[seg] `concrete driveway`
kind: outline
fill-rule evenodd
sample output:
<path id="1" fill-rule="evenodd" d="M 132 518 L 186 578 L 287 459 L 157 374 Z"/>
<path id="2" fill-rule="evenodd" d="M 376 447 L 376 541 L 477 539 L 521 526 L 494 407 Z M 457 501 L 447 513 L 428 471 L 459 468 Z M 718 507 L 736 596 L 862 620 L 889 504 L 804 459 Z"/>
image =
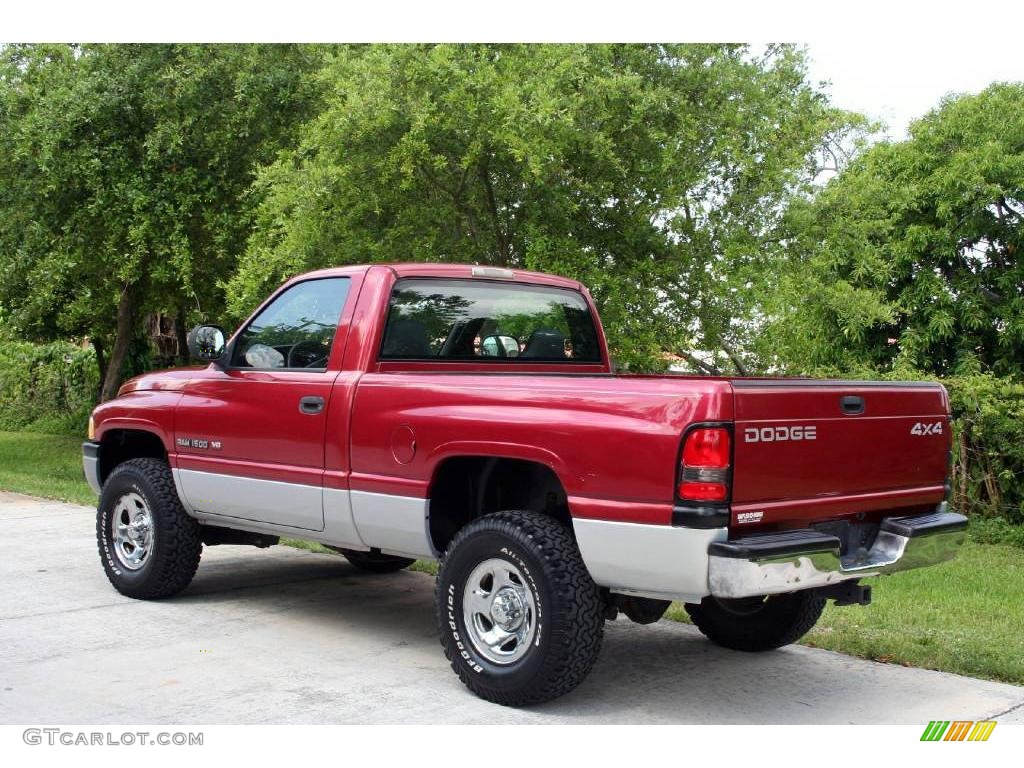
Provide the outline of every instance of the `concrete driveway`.
<path id="1" fill-rule="evenodd" d="M 93 509 L 0 492 L 3 578 L 0 584 L 0 722 L 8 724 L 377 723 L 843 723 L 924 724 L 935 718 L 1024 722 L 1024 688 L 855 659 L 827 651 L 796 647 L 758 656 L 717 649 L 690 627 L 666 621 L 645 628 L 621 619 L 608 625 L 603 653 L 593 673 L 575 692 L 555 702 L 527 710 L 506 709 L 474 698 L 458 681 L 444 659 L 433 624 L 431 577 L 416 572 L 374 577 L 356 571 L 341 558 L 278 547 L 267 550 L 226 546 L 207 548 L 196 579 L 180 597 L 158 603 L 124 599 L 107 584 L 96 553 Z"/>

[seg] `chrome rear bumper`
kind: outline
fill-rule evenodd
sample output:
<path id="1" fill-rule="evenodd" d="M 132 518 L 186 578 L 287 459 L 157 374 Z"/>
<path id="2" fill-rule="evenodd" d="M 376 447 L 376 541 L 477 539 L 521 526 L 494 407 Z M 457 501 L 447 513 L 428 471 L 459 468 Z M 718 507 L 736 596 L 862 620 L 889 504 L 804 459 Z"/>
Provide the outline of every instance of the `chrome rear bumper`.
<path id="1" fill-rule="evenodd" d="M 964 541 L 967 521 L 965 516 L 948 511 L 944 501 L 934 513 L 911 517 L 891 517 L 883 520 L 871 549 L 861 555 L 841 555 L 839 538 L 810 528 L 712 543 L 709 547 L 709 586 L 712 596 L 734 598 L 781 593 L 830 585 L 847 580 L 880 575 L 930 565 L 952 559 Z"/>

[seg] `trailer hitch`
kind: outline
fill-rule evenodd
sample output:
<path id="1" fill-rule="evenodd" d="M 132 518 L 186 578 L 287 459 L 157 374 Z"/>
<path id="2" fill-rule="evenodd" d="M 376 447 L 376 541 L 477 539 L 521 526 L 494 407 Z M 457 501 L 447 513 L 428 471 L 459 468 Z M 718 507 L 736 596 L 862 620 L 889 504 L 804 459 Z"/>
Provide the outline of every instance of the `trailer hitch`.
<path id="1" fill-rule="evenodd" d="M 835 600 L 835 606 L 860 605 L 869 605 L 871 601 L 871 587 L 859 584 L 856 580 L 848 580 L 825 586 L 814 588 L 815 595 L 822 598 Z"/>

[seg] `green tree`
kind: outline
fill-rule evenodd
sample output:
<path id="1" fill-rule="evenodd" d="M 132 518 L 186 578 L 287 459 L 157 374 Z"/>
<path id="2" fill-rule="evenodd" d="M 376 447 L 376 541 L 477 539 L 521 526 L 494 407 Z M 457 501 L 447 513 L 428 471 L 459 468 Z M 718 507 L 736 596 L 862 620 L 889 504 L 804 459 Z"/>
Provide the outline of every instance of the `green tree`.
<path id="1" fill-rule="evenodd" d="M 223 300 L 218 283 L 229 275 L 249 233 L 253 201 L 249 195 L 256 165 L 270 161 L 315 103 L 315 86 L 306 75 L 319 66 L 319 51 L 295 46 L 106 45 L 83 46 L 32 45 L 4 47 L 0 63 L 0 319 L 20 337 L 39 340 L 86 335 L 96 347 L 104 400 L 115 393 L 145 312 L 158 310 L 176 315 L 183 329 L 188 315 L 216 309 Z"/>
<path id="2" fill-rule="evenodd" d="M 849 372 L 926 371 L 936 375 L 967 374 L 983 371 L 1019 377 L 1024 371 L 1024 263 L 1020 258 L 1024 212 L 1024 84 L 995 84 L 978 95 L 952 97 L 911 126 L 908 141 L 874 145 L 834 178 L 817 197 L 794 204 L 787 214 L 783 287 L 767 301 L 766 312 L 774 319 L 762 338 L 764 355 L 793 370 L 809 371 L 827 369 Z"/>
<path id="3" fill-rule="evenodd" d="M 457 261 L 539 269 L 575 277 L 592 287 L 617 358 L 638 368 L 663 367 L 663 351 L 703 348 L 727 353 L 752 309 L 745 301 L 786 197 L 815 174 L 815 153 L 828 137 L 840 136 L 852 126 L 850 116 L 829 108 L 825 98 L 806 81 L 803 52 L 788 46 L 772 46 L 762 53 L 730 45 L 349 46 L 332 56 L 322 75 L 327 108 L 302 131 L 301 142 L 261 175 L 256 188 L 262 198 L 255 235 L 228 292 L 235 316 L 246 314 L 280 279 L 303 270 L 333 264 L 398 261 Z"/>

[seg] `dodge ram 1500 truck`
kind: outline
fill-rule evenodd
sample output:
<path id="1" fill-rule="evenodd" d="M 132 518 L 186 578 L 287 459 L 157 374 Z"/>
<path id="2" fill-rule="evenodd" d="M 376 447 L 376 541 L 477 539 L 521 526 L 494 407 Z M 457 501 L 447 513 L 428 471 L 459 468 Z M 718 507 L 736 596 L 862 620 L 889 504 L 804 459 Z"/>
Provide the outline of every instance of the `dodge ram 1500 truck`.
<path id="1" fill-rule="evenodd" d="M 282 535 L 317 541 L 341 551 L 356 568 L 381 574 L 407 567 L 417 558 L 437 558 L 436 615 L 443 650 L 463 683 L 482 698 L 513 706 L 554 699 L 576 687 L 592 668 L 601 646 L 604 622 L 621 612 L 638 623 L 656 622 L 672 600 L 683 601 L 696 626 L 714 643 L 749 652 L 792 644 L 815 624 L 828 598 L 840 604 L 867 603 L 871 589 L 858 580 L 953 558 L 965 535 L 966 518 L 948 510 L 950 442 L 947 393 L 938 384 L 755 378 L 615 375 L 592 298 L 579 282 L 547 275 L 465 264 L 335 267 L 286 281 L 228 340 L 220 327 L 201 325 L 189 334 L 190 350 L 206 366 L 145 374 L 124 383 L 117 398 L 95 408 L 83 452 L 85 475 L 99 497 L 96 532 L 102 565 L 113 587 L 131 598 L 158 599 L 183 591 L 196 572 L 204 544 L 274 545 Z"/>

